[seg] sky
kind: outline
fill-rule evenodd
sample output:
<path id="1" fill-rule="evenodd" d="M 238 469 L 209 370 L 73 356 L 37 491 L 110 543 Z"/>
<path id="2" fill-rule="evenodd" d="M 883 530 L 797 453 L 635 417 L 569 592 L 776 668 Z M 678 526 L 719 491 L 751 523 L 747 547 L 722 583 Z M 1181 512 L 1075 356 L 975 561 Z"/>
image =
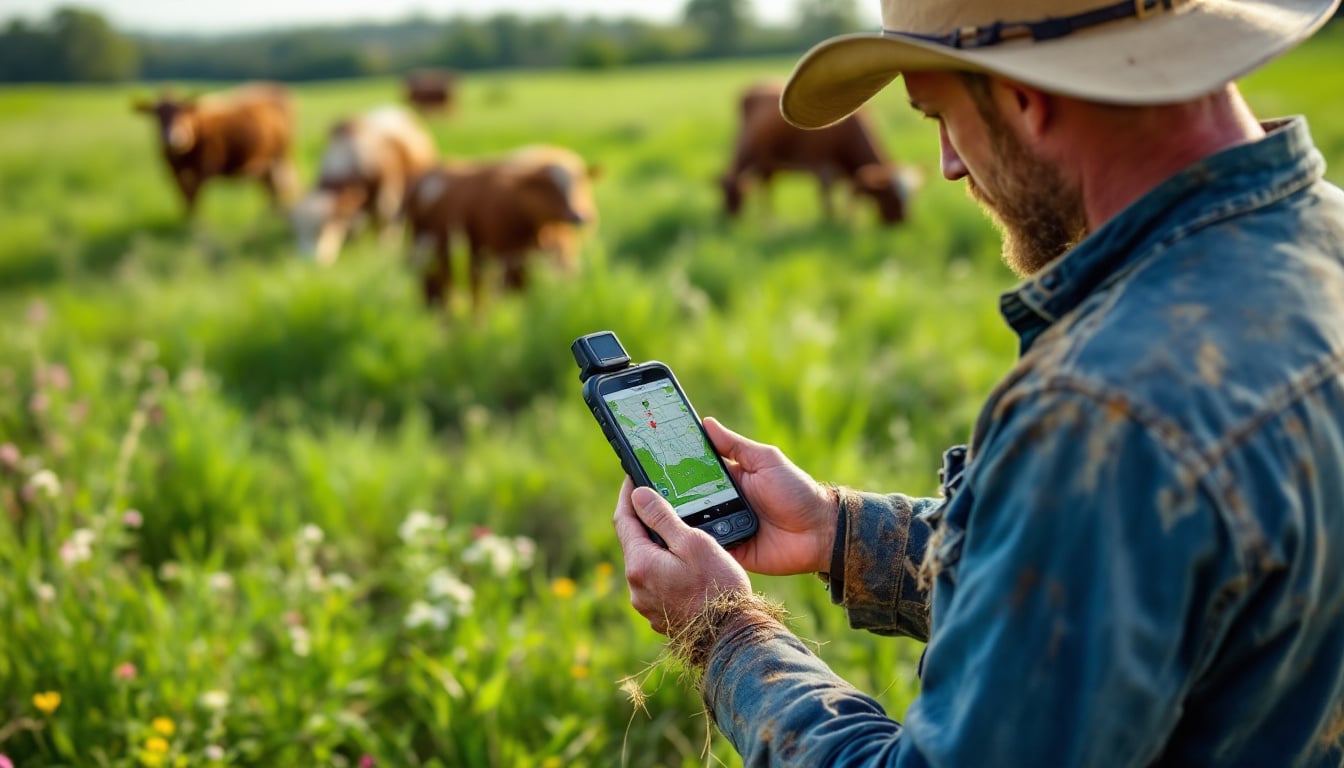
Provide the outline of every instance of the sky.
<path id="1" fill-rule="evenodd" d="M 456 0 L 277 0 L 81 0 L 0 0 L 0 20 L 18 15 L 34 20 L 46 18 L 55 7 L 71 4 L 91 8 L 104 14 L 119 30 L 143 32 L 183 32 L 203 34 L 261 29 L 271 27 L 369 20 L 395 20 L 419 11 L 434 18 L 463 13 L 479 16 L 508 11 L 526 15 L 560 12 L 570 16 L 600 15 L 605 17 L 634 16 L 662 22 L 677 19 L 686 0 L 473 0 L 469 4 Z M 768 23 L 781 23 L 790 20 L 794 3 L 780 0 L 756 0 L 753 5 L 756 18 Z M 862 0 L 866 23 L 878 26 L 878 0 Z"/>

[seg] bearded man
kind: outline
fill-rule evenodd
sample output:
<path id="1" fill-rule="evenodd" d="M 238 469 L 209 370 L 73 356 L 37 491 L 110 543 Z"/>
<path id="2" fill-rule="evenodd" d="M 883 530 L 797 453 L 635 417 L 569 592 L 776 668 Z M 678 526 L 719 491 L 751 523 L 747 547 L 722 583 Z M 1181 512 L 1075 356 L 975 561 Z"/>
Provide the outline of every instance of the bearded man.
<path id="1" fill-rule="evenodd" d="M 1007 263 L 1025 279 L 1001 299 L 1002 314 L 1020 338 L 1021 358 L 988 398 L 968 446 L 947 451 L 940 499 L 870 494 L 819 484 L 777 451 L 705 420 L 711 436 L 761 520 L 758 536 L 730 553 L 682 522 L 656 493 L 624 484 L 614 514 L 634 606 L 699 668 L 707 709 L 750 766 L 1340 766 L 1344 752 L 1344 193 L 1323 180 L 1324 163 L 1302 118 L 1259 122 L 1232 82 L 1310 36 L 1330 18 L 1336 0 L 1028 0 L 883 0 L 883 32 L 827 40 L 801 59 L 780 101 L 786 118 L 804 128 L 840 120 L 900 75 L 914 107 L 937 123 L 945 178 L 962 181 L 1002 227 Z M 899 724 L 810 653 L 751 590 L 746 570 L 767 574 L 820 572 L 854 627 L 926 640 L 919 695 Z M 667 548 L 652 542 L 641 521 L 659 534 Z"/>

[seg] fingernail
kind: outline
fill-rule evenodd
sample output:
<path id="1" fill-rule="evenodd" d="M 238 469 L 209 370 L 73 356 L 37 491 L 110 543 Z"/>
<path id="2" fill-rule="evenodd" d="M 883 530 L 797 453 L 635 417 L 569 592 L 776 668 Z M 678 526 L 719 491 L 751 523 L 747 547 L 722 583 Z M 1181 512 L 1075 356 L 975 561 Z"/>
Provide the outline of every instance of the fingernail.
<path id="1" fill-rule="evenodd" d="M 632 495 L 632 502 L 642 510 L 646 509 L 650 506 L 659 498 L 657 494 L 649 488 L 641 486 L 635 489 Z"/>

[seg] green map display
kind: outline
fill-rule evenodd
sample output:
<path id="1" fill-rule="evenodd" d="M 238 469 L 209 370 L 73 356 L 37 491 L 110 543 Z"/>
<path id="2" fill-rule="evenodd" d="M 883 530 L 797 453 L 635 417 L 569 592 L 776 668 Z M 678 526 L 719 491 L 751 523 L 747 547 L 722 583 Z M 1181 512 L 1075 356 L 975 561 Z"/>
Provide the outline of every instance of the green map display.
<path id="1" fill-rule="evenodd" d="M 715 497 L 736 495 L 715 454 L 685 403 L 670 383 L 664 380 L 609 394 L 607 404 L 655 488 L 676 507 Z M 712 503 L 724 500 L 716 497 Z"/>

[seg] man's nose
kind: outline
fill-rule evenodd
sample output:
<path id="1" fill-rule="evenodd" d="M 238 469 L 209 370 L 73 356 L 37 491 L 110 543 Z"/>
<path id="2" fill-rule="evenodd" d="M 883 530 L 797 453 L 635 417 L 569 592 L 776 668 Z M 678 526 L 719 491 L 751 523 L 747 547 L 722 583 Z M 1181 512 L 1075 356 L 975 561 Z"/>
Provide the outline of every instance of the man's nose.
<path id="1" fill-rule="evenodd" d="M 949 181 L 956 181 L 968 175 L 968 170 L 950 140 L 945 126 L 940 124 L 941 166 L 942 175 Z"/>

